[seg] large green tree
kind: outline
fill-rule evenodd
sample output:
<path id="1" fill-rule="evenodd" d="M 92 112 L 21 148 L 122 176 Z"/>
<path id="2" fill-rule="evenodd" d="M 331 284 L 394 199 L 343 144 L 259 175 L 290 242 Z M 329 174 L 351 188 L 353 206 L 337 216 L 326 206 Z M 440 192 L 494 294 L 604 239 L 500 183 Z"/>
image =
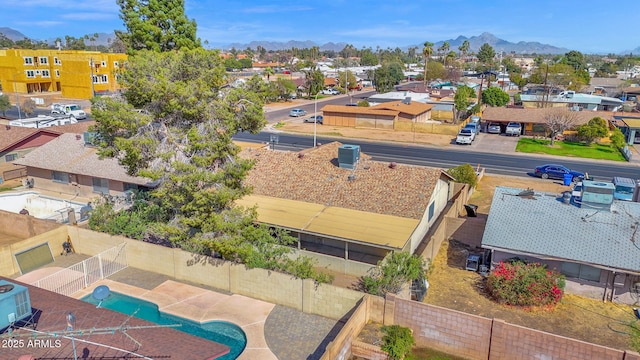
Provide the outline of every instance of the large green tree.
<path id="1" fill-rule="evenodd" d="M 433 53 L 433 48 L 434 44 L 428 41 L 424 43 L 423 51 L 424 59 L 425 64 L 424 65 L 423 83 L 426 87 L 428 76 L 427 77 L 428 63 L 430 58 Z"/>
<path id="2" fill-rule="evenodd" d="M 305 80 L 304 87 L 307 94 L 307 98 L 311 99 L 312 97 L 321 92 L 324 87 L 324 76 L 321 70 L 314 66 L 308 70 L 304 71 L 305 76 Z"/>
<path id="3" fill-rule="evenodd" d="M 471 99 L 476 98 L 476 94 L 474 90 L 466 85 L 462 85 L 457 88 L 456 93 L 454 97 L 454 116 L 453 120 L 455 124 L 459 119 L 463 117 L 462 115 L 466 115 L 470 112 L 476 112 L 477 109 L 473 109 L 469 110 L 469 107 L 472 103 Z"/>
<path id="4" fill-rule="evenodd" d="M 139 50 L 166 51 L 177 49 L 192 49 L 201 47 L 200 39 L 196 37 L 196 21 L 187 19 L 184 9 L 184 0 L 116 0 L 120 10 L 120 17 L 123 21 L 127 31 L 116 31 L 116 35 L 126 44 L 129 54 Z"/>
<path id="5" fill-rule="evenodd" d="M 483 64 L 488 65 L 492 63 L 495 56 L 495 51 L 488 43 L 484 43 L 480 48 L 477 55 L 478 60 Z"/>
<path id="6" fill-rule="evenodd" d="M 508 94 L 503 90 L 498 87 L 492 86 L 483 91 L 481 97 L 482 103 L 492 107 L 499 107 L 504 106 L 509 103 L 510 98 Z"/>

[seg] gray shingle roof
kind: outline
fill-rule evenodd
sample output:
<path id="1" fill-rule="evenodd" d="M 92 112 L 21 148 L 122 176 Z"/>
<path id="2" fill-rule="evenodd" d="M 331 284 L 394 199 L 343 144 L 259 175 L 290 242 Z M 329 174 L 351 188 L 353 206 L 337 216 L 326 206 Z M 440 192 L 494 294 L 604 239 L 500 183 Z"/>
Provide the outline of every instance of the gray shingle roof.
<path id="1" fill-rule="evenodd" d="M 66 133 L 30 152 L 20 159 L 14 161 L 15 164 L 44 169 L 120 181 L 135 184 L 149 186 L 151 185 L 151 180 L 140 177 L 134 177 L 127 175 L 125 169 L 120 165 L 116 159 L 99 159 L 97 152 L 97 148 L 89 146 L 85 146 L 82 135 L 78 134 Z"/>
<path id="2" fill-rule="evenodd" d="M 559 200 L 559 195 L 538 193 L 531 197 L 516 196 L 523 190 L 506 187 L 496 187 L 482 241 L 483 247 L 521 253 L 543 258 L 547 257 L 578 262 L 611 269 L 640 273 L 640 232 L 636 228 L 640 222 L 640 203 L 615 201 L 610 211 L 593 209 L 566 204 Z"/>

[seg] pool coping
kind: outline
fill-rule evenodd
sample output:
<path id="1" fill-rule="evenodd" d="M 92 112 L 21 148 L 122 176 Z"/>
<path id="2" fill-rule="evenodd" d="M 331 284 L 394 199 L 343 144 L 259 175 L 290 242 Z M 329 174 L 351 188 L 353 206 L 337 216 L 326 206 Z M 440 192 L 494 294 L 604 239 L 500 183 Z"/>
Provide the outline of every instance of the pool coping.
<path id="1" fill-rule="evenodd" d="M 244 332 L 247 338 L 247 345 L 238 360 L 262 359 L 267 360 L 278 360 L 267 345 L 264 332 L 266 319 L 276 305 L 237 294 L 227 295 L 171 280 L 167 280 L 150 290 L 137 287 L 107 279 L 103 279 L 93 284 L 89 287 L 73 294 L 73 298 L 80 299 L 92 293 L 97 286 L 106 285 L 113 291 L 154 303 L 158 306 L 160 311 L 201 323 L 212 321 L 227 321 L 240 327 Z"/>

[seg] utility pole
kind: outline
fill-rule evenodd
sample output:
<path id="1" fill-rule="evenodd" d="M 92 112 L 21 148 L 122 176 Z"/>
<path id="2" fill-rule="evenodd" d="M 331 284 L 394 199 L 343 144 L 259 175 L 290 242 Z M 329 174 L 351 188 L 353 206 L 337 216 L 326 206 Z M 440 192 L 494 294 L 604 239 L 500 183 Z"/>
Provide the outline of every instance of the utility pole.
<path id="1" fill-rule="evenodd" d="M 16 106 L 18 111 L 19 119 L 21 119 L 21 111 L 19 101 L 19 97 L 17 89 L 17 82 L 16 78 L 17 72 L 14 72 L 13 76 L 14 80 L 14 90 L 16 98 Z"/>
<path id="2" fill-rule="evenodd" d="M 93 59 L 91 56 L 90 61 L 90 70 L 91 78 L 90 76 L 91 84 L 91 88 L 92 98 L 95 97 L 94 78 L 93 79 L 94 74 L 93 72 L 94 66 Z"/>

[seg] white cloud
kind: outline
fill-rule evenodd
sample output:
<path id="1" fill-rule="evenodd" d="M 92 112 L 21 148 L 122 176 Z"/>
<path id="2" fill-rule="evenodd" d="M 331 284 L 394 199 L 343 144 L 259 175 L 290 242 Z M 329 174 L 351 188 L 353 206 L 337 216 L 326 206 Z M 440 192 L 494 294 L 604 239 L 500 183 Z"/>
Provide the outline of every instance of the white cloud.
<path id="1" fill-rule="evenodd" d="M 79 13 L 63 13 L 60 17 L 64 19 L 72 20 L 89 21 L 95 20 L 116 19 L 117 17 L 110 13 L 96 12 L 81 12 Z"/>

